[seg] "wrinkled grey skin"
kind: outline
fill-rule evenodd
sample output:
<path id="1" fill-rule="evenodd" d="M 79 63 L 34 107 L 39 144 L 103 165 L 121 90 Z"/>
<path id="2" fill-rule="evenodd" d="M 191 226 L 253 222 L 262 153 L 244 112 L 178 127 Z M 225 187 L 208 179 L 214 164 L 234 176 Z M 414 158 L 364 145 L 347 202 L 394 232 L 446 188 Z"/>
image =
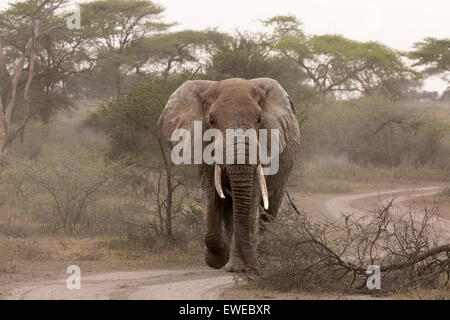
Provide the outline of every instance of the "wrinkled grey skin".
<path id="1" fill-rule="evenodd" d="M 158 127 L 166 139 L 170 140 L 172 133 L 175 129 L 189 129 L 193 135 L 193 120 L 203 121 L 203 130 L 213 127 L 225 132 L 226 128 L 259 129 L 280 129 L 280 168 L 277 174 L 265 177 L 269 196 L 269 208 L 266 212 L 261 205 L 261 195 L 256 174 L 256 164 L 247 164 L 221 165 L 222 171 L 221 181 L 226 195 L 226 199 L 221 199 L 216 192 L 214 182 L 214 165 L 196 165 L 203 193 L 204 215 L 206 230 L 205 239 L 206 249 L 205 260 L 209 266 L 218 269 L 224 267 L 231 272 L 239 272 L 257 269 L 257 262 L 251 242 L 252 218 L 260 210 L 259 223 L 259 240 L 261 246 L 265 224 L 275 218 L 280 206 L 299 146 L 300 134 L 297 120 L 292 109 L 292 103 L 283 88 L 274 79 L 263 78 L 254 80 L 230 79 L 219 82 L 197 80 L 186 82 L 173 93 L 159 119 Z"/>

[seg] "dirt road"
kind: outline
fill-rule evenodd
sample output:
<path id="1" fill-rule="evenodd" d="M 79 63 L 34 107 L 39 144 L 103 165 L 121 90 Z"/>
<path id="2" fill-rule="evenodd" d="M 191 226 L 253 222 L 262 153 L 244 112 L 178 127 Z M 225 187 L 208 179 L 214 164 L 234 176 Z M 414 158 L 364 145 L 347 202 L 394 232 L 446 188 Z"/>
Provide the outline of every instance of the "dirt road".
<path id="1" fill-rule="evenodd" d="M 6 299 L 220 299 L 223 291 L 235 284 L 234 276 L 221 270 L 214 270 L 206 268 L 201 268 L 177 270 L 157 270 L 134 272 L 123 272 L 103 273 L 86 276 L 81 275 L 81 290 L 68 290 L 66 284 L 66 279 L 51 282 L 43 281 L 37 281 L 33 283 L 19 284 L 5 288 L 0 288 L 1 298 Z M 331 218 L 337 218 L 341 212 L 352 213 L 359 215 L 366 215 L 371 208 L 355 208 L 354 202 L 362 199 L 375 198 L 382 202 L 395 197 L 395 202 L 402 211 L 408 206 L 408 200 L 417 197 L 428 196 L 439 192 L 439 187 L 428 187 L 426 188 L 404 189 L 332 197 L 325 201 L 326 214 Z"/>
<path id="2" fill-rule="evenodd" d="M 440 193 L 441 187 L 435 186 L 433 187 L 429 187 L 406 189 L 398 189 L 386 191 L 375 192 L 333 197 L 325 202 L 325 206 L 328 216 L 333 219 L 338 219 L 342 213 L 350 213 L 356 216 L 365 217 L 371 212 L 374 212 L 375 209 L 387 204 L 388 202 L 393 201 L 394 210 L 398 213 L 406 213 L 411 207 L 415 215 L 415 220 L 420 221 L 424 207 L 424 206 L 414 208 L 413 202 L 414 198 L 427 197 Z M 450 240 L 450 221 L 447 219 L 441 219 L 439 225 L 443 239 L 444 240 Z M 357 202 L 364 199 L 365 204 L 363 209 L 358 207 Z M 372 206 L 368 207 L 368 203 L 372 203 Z M 366 200 L 371 199 L 373 200 L 370 202 Z"/>
<path id="3" fill-rule="evenodd" d="M 223 291 L 234 284 L 234 276 L 226 272 L 202 268 L 175 270 L 159 270 L 135 272 L 123 272 L 103 273 L 84 277 L 81 273 L 81 289 L 68 290 L 66 283 L 66 279 L 49 282 L 38 282 L 17 286 L 8 293 L 3 295 L 3 299 L 16 300 L 28 300 L 43 299 L 47 300 L 62 299 L 76 300 L 81 299 L 94 300 L 98 299 L 161 300 L 169 299 L 178 300 L 187 299 L 198 300 L 218 299 Z"/>
<path id="4" fill-rule="evenodd" d="M 401 210 L 405 210 L 409 205 L 404 203 L 409 200 L 418 197 L 423 197 L 436 194 L 440 192 L 440 187 L 427 187 L 423 188 L 403 189 L 398 189 L 386 191 L 374 192 L 341 196 L 334 197 L 325 202 L 325 207 L 328 214 L 332 217 L 338 218 L 341 213 L 349 213 L 364 217 L 367 213 L 367 210 L 371 210 L 375 208 L 364 208 L 364 211 L 353 206 L 351 203 L 357 200 L 369 198 L 377 198 L 380 205 L 381 204 L 385 204 L 388 200 L 394 199 L 394 205 L 398 205 Z"/>

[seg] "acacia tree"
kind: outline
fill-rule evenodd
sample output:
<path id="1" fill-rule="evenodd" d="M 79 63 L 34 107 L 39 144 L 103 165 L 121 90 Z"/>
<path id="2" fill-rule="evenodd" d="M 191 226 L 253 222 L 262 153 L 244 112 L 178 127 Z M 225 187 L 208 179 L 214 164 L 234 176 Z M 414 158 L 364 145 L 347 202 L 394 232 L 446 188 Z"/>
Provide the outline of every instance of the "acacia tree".
<path id="1" fill-rule="evenodd" d="M 270 37 L 276 41 L 273 49 L 297 64 L 303 70 L 307 73 L 309 79 L 313 86 L 313 95 L 317 98 L 329 96 L 335 97 L 343 94 L 356 93 L 365 95 L 377 92 L 387 95 L 394 95 L 391 85 L 394 82 L 414 77 L 416 73 L 402 62 L 400 53 L 388 47 L 377 42 L 360 42 L 348 39 L 339 35 L 306 36 L 301 29 L 301 23 L 292 16 L 278 16 L 263 22 L 268 26 L 273 28 L 273 33 Z"/>
<path id="2" fill-rule="evenodd" d="M 210 53 L 209 58 L 205 66 L 205 78 L 218 81 L 233 77 L 249 79 L 263 77 L 268 77 L 276 79 L 285 88 L 292 99 L 298 104 L 308 100 L 308 88 L 304 83 L 307 78 L 306 74 L 294 63 L 290 60 L 280 55 L 274 55 L 271 49 L 272 39 L 267 39 L 266 35 L 243 33 L 238 32 L 233 37 L 229 37 L 212 52 Z"/>
<path id="3" fill-rule="evenodd" d="M 427 67 L 425 71 L 429 74 L 436 74 L 443 73 L 445 78 L 445 73 L 450 71 L 450 38 L 439 39 L 428 37 L 422 41 L 414 44 L 414 50 L 409 53 L 409 57 L 416 60 L 414 66 L 422 66 Z"/>
<path id="4" fill-rule="evenodd" d="M 271 31 L 268 36 L 271 40 L 278 40 L 282 37 L 291 36 L 295 36 L 300 37 L 304 35 L 302 22 L 296 17 L 293 15 L 278 15 L 273 17 L 266 20 L 261 20 L 262 24 L 267 27 L 271 29 Z"/>
<path id="5" fill-rule="evenodd" d="M 22 136 L 30 116 L 31 107 L 30 94 L 30 89 L 33 81 L 37 51 L 37 43 L 40 38 L 63 25 L 52 25 L 50 26 L 46 23 L 51 15 L 66 2 L 63 0 L 47 0 L 43 1 L 31 0 L 11 4 L 9 9 L 2 13 L 0 17 L 2 23 L 0 25 L 3 35 L 0 39 L 0 153 L 3 153 L 8 145 L 15 140 L 18 136 Z M 18 125 L 13 127 L 13 114 L 17 105 L 17 94 L 19 85 L 22 80 L 25 84 L 23 93 L 24 101 L 24 108 Z M 23 25 L 23 21 L 27 21 L 27 36 L 21 32 L 17 39 L 17 43 L 21 43 L 18 51 L 13 48 L 5 46 L 7 37 L 13 35 L 18 31 L 14 29 L 15 22 L 19 25 Z"/>
<path id="6" fill-rule="evenodd" d="M 122 91 L 122 84 L 125 77 L 134 66 L 134 57 L 128 54 L 132 44 L 150 34 L 167 30 L 172 24 L 163 23 L 161 20 L 161 15 L 164 11 L 163 7 L 148 0 L 99 0 L 80 4 L 83 19 L 83 29 L 92 39 L 91 44 L 96 61 L 94 70 L 98 73 L 112 78 L 114 82 L 115 92 L 116 96 L 120 96 Z"/>
<path id="7" fill-rule="evenodd" d="M 182 30 L 184 31 L 159 34 L 141 39 L 134 44 L 130 51 L 135 56 L 136 62 L 136 72 L 140 73 L 141 67 L 150 64 L 154 68 L 160 66 L 164 77 L 167 77 L 173 69 L 184 66 L 188 63 L 199 63 L 201 59 L 202 53 L 211 53 L 227 39 L 230 38 L 225 34 L 213 30 L 197 31 L 191 30 Z"/>
<path id="8" fill-rule="evenodd" d="M 49 122 L 58 110 L 68 108 L 73 106 L 72 96 L 79 93 L 79 88 L 73 85 L 73 79 L 86 76 L 88 71 L 92 68 L 93 62 L 89 54 L 89 50 L 90 35 L 82 29 L 78 29 L 58 28 L 51 33 L 43 35 L 37 43 L 38 48 L 36 56 L 36 66 L 32 93 L 34 101 L 34 113 L 45 123 Z M 68 18 L 63 14 L 59 14 L 52 17 L 52 25 L 64 24 Z"/>
<path id="9" fill-rule="evenodd" d="M 90 61 L 87 44 L 90 36 L 81 29 L 71 29 L 63 27 L 54 29 L 49 33 L 43 34 L 36 42 L 35 66 L 32 85 L 29 91 L 33 101 L 31 117 L 37 117 L 45 123 L 49 122 L 58 110 L 73 107 L 72 95 L 78 91 L 73 85 L 69 85 L 76 76 L 80 76 L 88 70 Z M 23 12 L 13 11 L 3 14 L 0 24 L 0 28 L 7 30 L 4 35 L 5 60 L 14 61 L 17 57 L 17 53 L 21 51 L 22 42 L 26 42 L 28 34 L 29 21 L 22 19 Z M 62 26 L 67 23 L 68 13 L 58 12 L 48 16 L 44 24 L 50 26 Z M 17 88 L 18 93 L 16 103 L 18 112 L 24 109 L 24 103 L 22 96 L 26 81 L 24 76 L 19 81 Z"/>

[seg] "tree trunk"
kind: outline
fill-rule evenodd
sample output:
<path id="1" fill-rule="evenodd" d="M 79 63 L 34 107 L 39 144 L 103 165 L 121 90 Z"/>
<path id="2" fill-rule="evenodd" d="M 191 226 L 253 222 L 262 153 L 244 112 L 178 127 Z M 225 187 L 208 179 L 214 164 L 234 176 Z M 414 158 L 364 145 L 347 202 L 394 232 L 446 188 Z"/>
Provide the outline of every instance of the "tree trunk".
<path id="1" fill-rule="evenodd" d="M 173 193 L 170 168 L 167 171 L 167 194 L 166 215 L 166 231 L 168 238 L 172 237 L 172 205 L 173 201 L 172 196 L 173 198 Z"/>
<path id="2" fill-rule="evenodd" d="M 7 124 L 0 119 L 0 155 L 4 153 L 5 150 L 8 143 L 8 138 L 9 134 L 8 133 Z"/>

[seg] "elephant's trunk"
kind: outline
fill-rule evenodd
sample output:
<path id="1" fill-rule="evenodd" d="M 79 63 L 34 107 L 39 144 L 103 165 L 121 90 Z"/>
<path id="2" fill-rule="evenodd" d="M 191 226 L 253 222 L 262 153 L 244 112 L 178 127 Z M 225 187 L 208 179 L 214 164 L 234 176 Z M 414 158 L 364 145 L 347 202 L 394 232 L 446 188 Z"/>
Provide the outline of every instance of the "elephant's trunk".
<path id="1" fill-rule="evenodd" d="M 242 260 L 248 265 L 254 266 L 256 262 L 252 249 L 250 236 L 252 213 L 252 206 L 254 194 L 253 190 L 256 167 L 255 165 L 229 165 L 226 168 L 230 183 L 233 200 L 233 223 L 235 242 L 236 248 Z"/>
<path id="2" fill-rule="evenodd" d="M 263 171 L 261 164 L 258 164 L 257 169 L 257 175 L 260 189 L 263 201 L 263 203 L 265 210 L 268 210 L 269 206 L 268 194 L 267 187 Z M 216 164 L 215 167 L 214 179 L 215 185 L 216 190 L 221 199 L 225 199 L 225 197 L 222 186 L 221 180 L 222 170 L 220 166 Z"/>
<path id="3" fill-rule="evenodd" d="M 242 139 L 238 139 L 237 143 L 235 140 L 236 136 L 230 136 L 226 135 L 225 143 L 226 149 L 225 163 L 230 164 L 237 164 L 244 165 L 242 164 L 253 165 L 258 164 L 256 168 L 256 172 L 263 201 L 264 207 L 267 211 L 269 207 L 268 193 L 265 179 L 262 166 L 259 160 L 258 152 L 260 148 L 258 140 L 256 136 L 245 137 Z M 215 188 L 220 198 L 224 199 L 225 197 L 222 186 L 221 176 L 222 172 L 222 168 L 216 163 L 214 177 Z"/>

